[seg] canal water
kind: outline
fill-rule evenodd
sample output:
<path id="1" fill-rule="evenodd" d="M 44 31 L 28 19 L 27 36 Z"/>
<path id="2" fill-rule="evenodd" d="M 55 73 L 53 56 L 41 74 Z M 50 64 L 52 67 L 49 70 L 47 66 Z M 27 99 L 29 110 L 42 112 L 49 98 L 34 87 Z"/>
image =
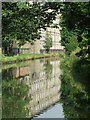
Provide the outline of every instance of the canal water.
<path id="1" fill-rule="evenodd" d="M 90 94 L 89 79 L 85 81 L 85 79 L 78 80 L 74 80 L 71 73 L 74 73 L 68 69 L 67 72 L 62 72 L 60 69 L 60 58 L 49 58 L 45 59 L 42 59 L 34 60 L 17 64 L 17 66 L 15 67 L 11 67 L 7 69 L 6 68 L 2 70 L 2 118 L 32 118 L 30 119 L 39 118 L 65 118 L 62 120 L 69 118 L 76 118 L 75 120 L 78 118 L 84 118 L 84 120 L 89 120 L 90 116 L 89 112 L 90 110 L 90 106 L 88 101 L 90 100 Z M 76 75 L 76 76 L 80 73 L 77 73 Z"/>
<path id="2" fill-rule="evenodd" d="M 7 69 L 2 70 L 3 87 L 2 92 L 2 99 L 3 103 L 2 110 L 2 117 L 5 118 L 34 118 L 32 117 L 39 118 L 64 118 L 62 103 L 58 102 L 60 101 L 60 95 L 61 81 L 59 78 L 62 72 L 61 73 L 60 66 L 60 59 L 56 58 L 52 58 L 54 59 L 42 59 L 26 62 L 28 63 L 22 63 L 22 65 L 20 66 L 15 67 Z"/>

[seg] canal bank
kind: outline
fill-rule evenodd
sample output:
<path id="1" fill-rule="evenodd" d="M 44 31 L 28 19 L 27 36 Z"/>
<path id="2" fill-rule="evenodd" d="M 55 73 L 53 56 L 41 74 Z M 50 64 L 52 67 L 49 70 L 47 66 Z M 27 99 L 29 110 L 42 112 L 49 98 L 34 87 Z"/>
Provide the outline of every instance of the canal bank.
<path id="1" fill-rule="evenodd" d="M 47 58 L 59 56 L 60 53 L 52 53 L 48 54 L 25 54 L 12 56 L 2 56 L 2 63 L 3 65 L 12 64 L 25 61 L 38 59 Z"/>

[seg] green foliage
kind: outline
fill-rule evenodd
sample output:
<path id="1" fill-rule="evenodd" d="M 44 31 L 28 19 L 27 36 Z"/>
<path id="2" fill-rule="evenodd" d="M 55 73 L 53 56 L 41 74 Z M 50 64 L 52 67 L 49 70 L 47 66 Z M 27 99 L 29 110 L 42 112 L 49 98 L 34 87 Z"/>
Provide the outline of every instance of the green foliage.
<path id="1" fill-rule="evenodd" d="M 70 56 L 74 56 L 79 52 L 82 50 L 80 49 L 82 48 L 78 47 L 73 51 L 71 52 Z"/>
<path id="2" fill-rule="evenodd" d="M 57 7 L 53 6 L 58 3 L 47 3 L 43 4 L 39 2 L 33 2 L 33 4 L 31 4 L 28 2 L 3 2 L 2 5 L 2 45 L 4 52 L 6 52 L 8 55 L 14 43 L 18 41 L 19 47 L 23 45 L 27 42 L 33 43 L 31 42 L 37 39 L 35 38 L 40 39 L 40 28 L 46 29 L 47 25 L 49 27 L 52 22 L 53 24 L 53 19 L 54 21 L 56 17 L 55 16 L 57 13 L 57 9 L 60 7 L 55 6 Z M 48 12 L 49 9 L 51 9 L 53 10 Z"/>
<path id="3" fill-rule="evenodd" d="M 78 41 L 78 37 L 76 31 L 68 31 L 68 30 L 65 26 L 61 31 L 60 29 L 61 35 L 61 42 L 60 40 L 61 44 L 61 45 L 65 46 L 65 48 L 68 53 L 69 54 L 76 49 L 79 45 Z"/>
<path id="4" fill-rule="evenodd" d="M 90 107 L 89 102 L 88 102 L 90 99 L 90 91 L 89 84 L 90 84 L 89 80 L 89 76 L 90 72 L 89 73 L 90 65 L 89 60 L 90 54 L 89 49 L 90 51 L 90 47 L 87 48 L 88 45 L 90 45 L 89 41 L 90 37 L 89 33 L 90 27 L 88 24 L 90 16 L 90 12 L 89 8 L 90 4 L 89 2 L 82 3 L 84 2 L 69 2 L 67 3 L 63 3 L 63 7 L 61 9 L 61 17 L 60 26 L 62 27 L 61 34 L 61 44 L 64 45 L 67 52 L 66 53 L 63 57 L 61 61 L 60 67 L 61 67 L 63 74 L 60 78 L 61 80 L 61 103 L 63 103 L 63 107 L 65 118 L 71 119 L 75 118 L 76 119 L 80 119 L 84 118 L 89 119 L 90 117 L 89 113 Z M 69 54 L 69 55 L 67 54 L 68 52 Z"/>
<path id="5" fill-rule="evenodd" d="M 76 49 L 79 45 L 78 41 L 77 40 L 77 36 L 75 35 L 71 35 L 73 36 L 69 36 L 68 39 L 68 43 L 66 43 L 66 48 L 69 53 L 70 53 Z"/>
<path id="6" fill-rule="evenodd" d="M 89 52 L 89 49 L 85 47 L 87 47 L 87 45 L 90 45 L 89 40 L 90 39 L 89 31 L 90 29 L 89 28 L 90 28 L 90 26 L 88 24 L 89 23 L 89 18 L 90 18 L 90 10 L 89 10 L 90 3 L 88 2 L 87 3 L 83 3 L 82 2 L 80 3 L 80 2 L 70 2 L 70 3 L 63 3 L 62 5 L 64 6 L 61 8 L 61 19 L 60 19 L 60 25 L 62 27 L 62 30 L 61 30 L 61 44 L 64 45 L 67 51 L 68 51 L 68 48 L 69 48 L 69 51 L 73 51 L 74 47 L 75 47 L 75 44 L 77 45 L 78 44 L 81 49 L 81 52 L 78 54 L 78 56 L 86 57 L 88 53 L 88 57 L 90 56 L 90 52 Z M 78 43 L 76 44 L 76 38 Z M 74 39 L 75 39 L 75 44 L 74 44 Z M 71 42 L 69 40 L 71 38 Z M 74 37 L 74 35 L 77 37 Z M 71 34 L 74 34 L 74 35 Z M 72 39 L 73 39 L 73 42 Z M 75 38 L 73 39 L 73 38 Z M 67 45 L 69 45 L 67 46 Z M 71 46 L 69 47 L 69 46 Z M 72 38 L 71 38 L 72 37 Z M 73 47 L 72 47 L 73 46 Z"/>
<path id="7" fill-rule="evenodd" d="M 73 118 L 88 118 L 90 117 L 89 112 L 90 106 L 88 102 L 90 99 L 90 94 L 89 81 L 89 77 L 90 71 L 89 73 L 90 66 L 89 62 L 86 60 L 82 60 L 82 61 L 77 57 L 74 55 L 73 56 L 69 57 L 71 56 L 65 56 L 61 61 L 61 62 L 60 66 L 63 72 L 63 76 L 62 74 L 60 78 L 61 80 L 61 90 L 60 88 L 61 97 L 60 102 L 63 103 L 63 109 L 65 117 L 66 118 L 70 119 Z"/>
<path id="8" fill-rule="evenodd" d="M 47 30 L 46 33 L 44 43 L 45 43 L 44 48 L 45 48 L 47 53 L 50 51 L 50 47 L 52 47 L 52 41 L 51 32 L 50 34 Z"/>
<path id="9" fill-rule="evenodd" d="M 90 3 L 88 2 L 85 3 L 81 2 L 82 3 L 78 2 L 69 2 L 71 3 L 67 2 L 69 3 L 63 3 L 63 7 L 61 8 L 61 12 L 63 21 L 62 22 L 64 23 L 64 27 L 66 24 L 66 28 L 69 28 L 67 29 L 72 30 L 76 28 L 83 32 L 83 30 L 87 30 L 85 29 L 89 30 L 88 21 L 89 23 L 89 19 L 90 15 L 89 17 L 90 13 L 89 9 Z M 63 27 L 63 24 L 62 25 Z"/>

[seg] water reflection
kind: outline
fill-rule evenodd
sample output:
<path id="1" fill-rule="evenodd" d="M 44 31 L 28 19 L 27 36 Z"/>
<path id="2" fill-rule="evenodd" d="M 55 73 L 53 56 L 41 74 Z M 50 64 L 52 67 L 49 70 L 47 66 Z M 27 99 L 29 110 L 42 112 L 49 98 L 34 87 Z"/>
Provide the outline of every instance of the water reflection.
<path id="1" fill-rule="evenodd" d="M 37 60 L 33 61 L 27 65 L 25 66 L 13 68 L 7 69 L 2 71 L 3 77 L 3 95 L 2 100 L 3 98 L 3 112 L 2 117 L 5 118 L 31 118 L 37 114 L 39 114 L 44 110 L 51 106 L 59 101 L 60 96 L 59 92 L 61 84 L 59 78 L 61 72 L 59 68 L 59 66 L 60 60 L 52 59 L 53 60 L 47 59 L 48 60 L 42 59 L 44 60 Z"/>
<path id="2" fill-rule="evenodd" d="M 63 118 L 64 119 L 63 120 L 67 120 L 65 119 L 64 118 L 64 116 L 62 104 L 58 103 L 56 103 L 56 104 L 52 106 L 48 109 L 36 117 L 37 118 L 57 118 L 57 120 L 60 120 L 60 118 Z"/>
<path id="3" fill-rule="evenodd" d="M 24 118 L 28 115 L 29 111 L 28 113 L 29 110 L 27 106 L 27 105 L 31 99 L 31 95 L 29 93 L 29 86 L 27 85 L 26 84 L 24 81 L 23 82 L 21 77 L 15 78 L 12 73 L 13 73 L 13 69 L 10 69 L 10 72 L 8 68 L 8 70 L 3 71 L 3 81 L 2 96 L 2 104 L 3 102 L 2 109 L 2 117 L 5 118 L 19 118 L 21 115 L 23 119 Z M 5 76 L 6 75 L 8 76 Z"/>
<path id="4" fill-rule="evenodd" d="M 68 118 L 68 120 L 70 119 L 71 120 L 71 118 L 76 118 L 77 120 L 81 119 L 80 120 L 84 118 L 86 118 L 86 120 L 89 120 L 90 116 L 89 112 L 90 110 L 89 99 L 90 101 L 90 91 L 89 82 L 90 84 L 89 78 L 84 75 L 82 76 L 79 75 L 81 74 L 79 70 L 78 70 L 79 72 L 77 73 L 77 69 L 72 68 L 74 69 L 72 70 L 71 74 L 68 70 L 66 74 L 65 71 L 62 76 L 61 74 L 61 90 L 60 88 L 61 93 L 61 97 L 60 101 L 63 105 L 63 109 L 65 118 Z M 72 75 L 74 74 L 77 76 Z M 82 77 L 85 76 L 85 78 Z M 76 72 L 77 74 L 75 74 Z"/>
<path id="5" fill-rule="evenodd" d="M 51 79 L 52 69 L 52 64 L 50 64 L 50 60 L 46 60 L 45 64 L 44 65 L 44 69 L 46 76 L 46 80 Z"/>

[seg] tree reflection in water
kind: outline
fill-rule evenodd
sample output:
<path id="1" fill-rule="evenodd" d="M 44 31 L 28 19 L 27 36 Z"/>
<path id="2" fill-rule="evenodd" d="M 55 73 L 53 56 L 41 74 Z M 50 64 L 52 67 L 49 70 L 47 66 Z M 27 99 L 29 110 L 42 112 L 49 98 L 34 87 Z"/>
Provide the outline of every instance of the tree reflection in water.
<path id="1" fill-rule="evenodd" d="M 24 79 L 11 77 L 13 76 L 12 73 L 12 69 L 7 69 L 9 70 L 3 70 L 2 75 L 3 73 L 3 80 L 2 95 L 2 118 L 20 118 L 21 115 L 23 117 L 21 118 L 26 118 L 27 115 L 28 117 L 29 111 L 28 104 L 31 99 L 31 96 L 29 94 L 29 86 L 25 84 L 26 83 L 22 80 Z"/>
<path id="2" fill-rule="evenodd" d="M 72 72 L 69 71 L 69 70 L 66 72 L 64 71 L 60 78 L 61 78 L 61 97 L 60 102 L 63 103 L 63 109 L 65 117 L 66 118 L 68 118 L 68 119 L 69 120 L 69 118 L 74 118 L 78 118 L 78 120 L 82 118 L 87 118 L 87 120 L 90 118 L 90 113 L 89 115 L 90 107 L 89 103 L 90 97 L 90 90 L 88 82 L 89 83 L 90 83 L 89 80 L 88 76 L 86 76 L 88 74 L 86 70 L 84 69 L 86 69 L 83 63 L 81 62 L 82 65 L 81 66 L 79 62 L 77 65 L 78 66 L 73 66 Z M 81 69 L 82 71 L 82 72 L 80 71 Z M 80 74 L 83 73 L 82 75 Z M 83 69 L 82 67 L 83 65 Z M 86 75 L 84 75 L 85 73 Z"/>
<path id="3" fill-rule="evenodd" d="M 48 60 L 50 59 L 46 60 L 44 66 L 43 64 L 46 77 L 46 80 L 51 79 L 52 72 L 52 68 L 53 68 L 52 64 L 50 64 L 50 60 Z"/>

